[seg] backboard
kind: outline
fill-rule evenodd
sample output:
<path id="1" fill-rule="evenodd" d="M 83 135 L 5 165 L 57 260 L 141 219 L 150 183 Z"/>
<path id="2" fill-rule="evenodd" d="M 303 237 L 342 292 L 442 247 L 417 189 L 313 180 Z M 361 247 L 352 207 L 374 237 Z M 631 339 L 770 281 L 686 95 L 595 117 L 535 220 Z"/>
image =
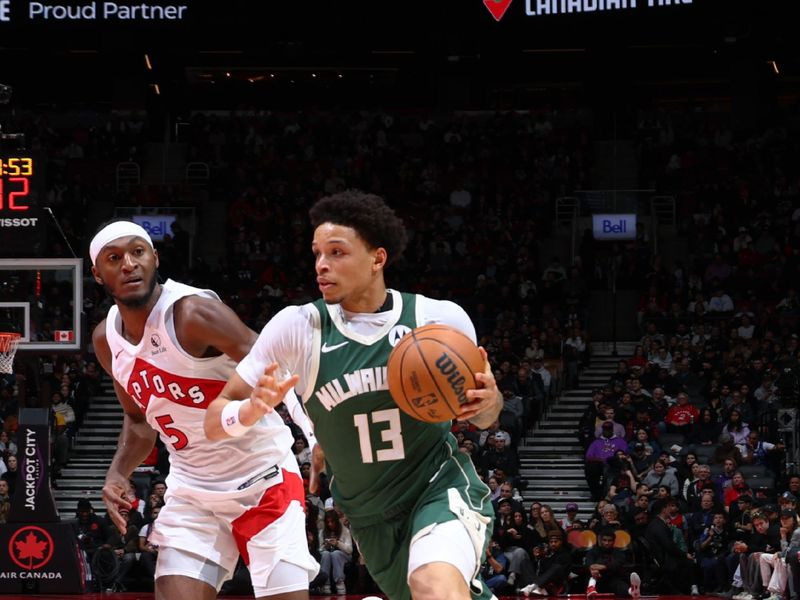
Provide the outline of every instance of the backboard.
<path id="1" fill-rule="evenodd" d="M 82 260 L 73 258 L 2 258 L 0 262 L 0 331 L 16 332 L 21 334 L 19 350 L 53 351 L 80 350 L 82 339 L 82 309 L 83 305 L 82 274 Z"/>

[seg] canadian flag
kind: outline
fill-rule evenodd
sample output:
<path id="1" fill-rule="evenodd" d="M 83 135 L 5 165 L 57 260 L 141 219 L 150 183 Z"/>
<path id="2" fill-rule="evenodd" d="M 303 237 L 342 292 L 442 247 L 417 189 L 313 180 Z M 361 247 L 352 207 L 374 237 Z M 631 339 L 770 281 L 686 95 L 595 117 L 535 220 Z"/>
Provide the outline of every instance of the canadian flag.
<path id="1" fill-rule="evenodd" d="M 74 332 L 71 330 L 56 330 L 54 333 L 54 340 L 57 342 L 70 342 L 74 341 Z"/>

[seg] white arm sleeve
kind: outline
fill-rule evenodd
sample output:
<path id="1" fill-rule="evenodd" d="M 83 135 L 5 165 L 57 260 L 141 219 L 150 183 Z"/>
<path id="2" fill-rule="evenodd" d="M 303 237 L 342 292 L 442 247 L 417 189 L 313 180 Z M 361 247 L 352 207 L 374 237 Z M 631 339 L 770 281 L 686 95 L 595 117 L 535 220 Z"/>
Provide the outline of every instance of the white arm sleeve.
<path id="1" fill-rule="evenodd" d="M 418 295 L 418 321 L 420 325 L 437 324 L 449 325 L 461 331 L 471 339 L 474 343 L 477 343 L 476 333 L 475 328 L 470 318 L 462 307 L 453 302 L 445 300 L 437 300 Z"/>
<path id="2" fill-rule="evenodd" d="M 284 403 L 293 422 L 301 428 L 308 442 L 309 448 L 312 451 L 317 442 L 313 429 L 313 424 L 312 424 L 299 400 L 294 392 L 290 390 L 284 397 Z"/>
<path id="3" fill-rule="evenodd" d="M 308 378 L 313 336 L 312 322 L 305 307 L 301 306 L 291 306 L 283 309 L 266 324 L 249 353 L 236 367 L 237 372 L 247 384 L 254 387 L 267 365 L 277 361 L 279 368 L 279 377 L 287 377 L 297 374 L 300 378 L 295 389 L 304 389 Z M 295 393 L 291 390 L 284 398 L 284 403 L 292 419 L 302 430 L 311 448 L 316 444 L 316 438 L 313 431 L 313 427 Z"/>

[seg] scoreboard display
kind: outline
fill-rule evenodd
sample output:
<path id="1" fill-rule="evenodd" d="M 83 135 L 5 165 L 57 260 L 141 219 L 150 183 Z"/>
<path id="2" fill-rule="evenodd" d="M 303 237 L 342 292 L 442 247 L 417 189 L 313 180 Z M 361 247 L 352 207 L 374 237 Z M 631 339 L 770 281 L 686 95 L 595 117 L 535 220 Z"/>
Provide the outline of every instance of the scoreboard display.
<path id="1" fill-rule="evenodd" d="M 36 162 L 32 156 L 21 153 L 0 155 L 0 240 L 0 258 L 33 257 L 40 256 L 43 250 L 46 229 L 41 210 L 36 199 Z"/>

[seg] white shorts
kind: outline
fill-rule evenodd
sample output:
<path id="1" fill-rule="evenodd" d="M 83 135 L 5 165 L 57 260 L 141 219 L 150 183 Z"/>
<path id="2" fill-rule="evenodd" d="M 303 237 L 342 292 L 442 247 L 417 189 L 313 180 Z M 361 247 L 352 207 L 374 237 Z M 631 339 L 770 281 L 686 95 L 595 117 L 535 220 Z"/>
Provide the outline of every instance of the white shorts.
<path id="1" fill-rule="evenodd" d="M 409 550 L 408 573 L 409 579 L 414 570 L 426 564 L 434 562 L 444 562 L 455 566 L 464 578 L 465 582 L 469 585 L 473 579 L 477 570 L 476 557 L 473 543 L 463 523 L 457 519 L 434 525 L 427 533 L 412 540 Z"/>
<path id="2" fill-rule="evenodd" d="M 279 560 L 304 568 L 307 577 L 298 582 L 299 589 L 306 589 L 319 570 L 319 565 L 309 553 L 305 529 L 305 494 L 297 463 L 293 455 L 289 454 L 280 465 L 278 475 L 241 492 L 227 493 L 202 493 L 195 489 L 170 487 L 166 495 L 166 503 L 154 525 L 151 541 L 163 548 L 171 548 L 182 552 L 159 552 L 156 576 L 181 575 L 204 581 L 218 589 L 224 581 L 231 578 L 240 553 L 250 571 L 254 589 L 265 593 L 256 595 L 270 595 L 290 590 L 273 591 L 266 589 L 272 571 Z M 224 575 L 215 575 L 208 563 L 218 564 Z"/>

